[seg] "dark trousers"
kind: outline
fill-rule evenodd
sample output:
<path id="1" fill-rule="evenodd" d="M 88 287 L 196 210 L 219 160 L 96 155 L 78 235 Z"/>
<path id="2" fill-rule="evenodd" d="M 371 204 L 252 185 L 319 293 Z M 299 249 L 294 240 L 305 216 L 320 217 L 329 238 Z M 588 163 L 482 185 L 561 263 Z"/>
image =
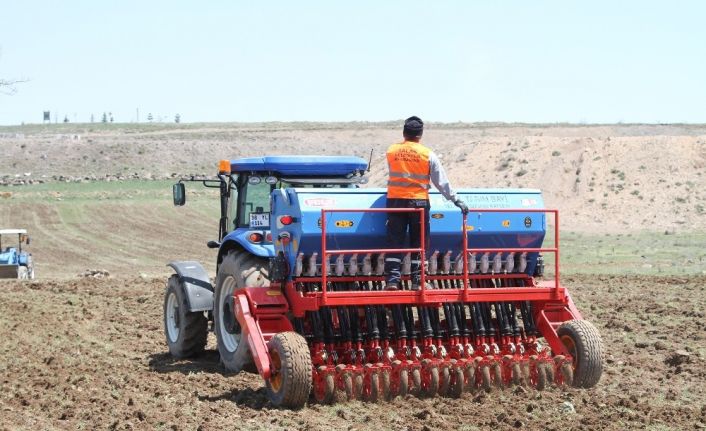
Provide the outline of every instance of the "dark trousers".
<path id="1" fill-rule="evenodd" d="M 387 242 L 388 248 L 416 248 L 420 246 L 421 235 L 419 214 L 414 212 L 388 213 L 387 224 Z M 430 205 L 428 200 L 420 200 L 388 198 L 386 208 L 424 208 L 425 226 L 425 251 L 429 246 L 430 241 L 429 214 Z M 401 263 L 404 255 L 400 253 L 388 253 L 385 260 L 385 271 L 388 275 L 387 282 L 399 284 L 401 275 Z M 414 252 L 412 256 L 411 274 L 413 283 L 419 283 L 421 274 L 421 266 L 425 258 Z M 407 233 L 409 233 L 409 244 L 407 244 Z"/>

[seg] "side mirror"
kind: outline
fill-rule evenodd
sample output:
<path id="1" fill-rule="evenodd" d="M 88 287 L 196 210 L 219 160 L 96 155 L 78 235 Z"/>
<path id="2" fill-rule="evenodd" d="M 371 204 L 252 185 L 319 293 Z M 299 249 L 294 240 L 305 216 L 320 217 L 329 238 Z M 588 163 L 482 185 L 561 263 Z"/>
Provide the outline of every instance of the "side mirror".
<path id="1" fill-rule="evenodd" d="M 186 200 L 185 193 L 185 185 L 182 183 L 177 183 L 173 185 L 173 202 L 175 206 L 183 206 Z"/>

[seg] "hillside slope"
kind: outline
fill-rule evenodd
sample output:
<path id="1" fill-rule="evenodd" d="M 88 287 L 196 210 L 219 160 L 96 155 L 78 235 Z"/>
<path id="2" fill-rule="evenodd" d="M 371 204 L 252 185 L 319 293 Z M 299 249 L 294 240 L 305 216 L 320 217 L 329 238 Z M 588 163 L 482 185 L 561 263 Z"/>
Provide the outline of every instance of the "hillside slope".
<path id="1" fill-rule="evenodd" d="M 460 124 L 429 124 L 424 141 L 441 156 L 455 187 L 529 187 L 543 189 L 547 206 L 559 208 L 563 212 L 562 227 L 574 231 L 678 231 L 706 229 L 706 126 L 668 125 L 533 126 L 532 125 Z M 399 125 L 390 123 L 291 123 L 155 125 L 59 125 L 0 128 L 0 142 L 5 150 L 0 163 L 0 181 L 50 180 L 60 176 L 98 178 L 113 177 L 163 178 L 192 173 L 212 173 L 218 159 L 268 154 L 355 154 L 366 158 L 374 151 L 370 185 L 384 185 L 387 170 L 383 155 L 388 144 L 400 140 Z"/>

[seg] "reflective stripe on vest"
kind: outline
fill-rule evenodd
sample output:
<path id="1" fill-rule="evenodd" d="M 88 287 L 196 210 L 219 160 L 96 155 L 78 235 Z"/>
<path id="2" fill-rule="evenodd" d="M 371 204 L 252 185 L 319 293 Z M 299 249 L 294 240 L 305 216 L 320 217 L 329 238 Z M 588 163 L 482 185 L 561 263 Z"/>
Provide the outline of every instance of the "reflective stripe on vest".
<path id="1" fill-rule="evenodd" d="M 389 176 L 391 177 L 406 178 L 410 178 L 424 180 L 430 180 L 430 175 L 416 174 L 411 173 L 395 172 L 390 172 Z"/>
<path id="2" fill-rule="evenodd" d="M 387 152 L 387 156 L 389 171 L 388 189 L 387 198 L 414 199 L 428 199 L 428 191 L 430 188 L 430 179 L 429 160 L 430 150 L 419 143 L 408 141 L 391 145 Z"/>
<path id="3" fill-rule="evenodd" d="M 430 190 L 430 185 L 428 184 L 420 184 L 406 183 L 397 181 L 393 181 L 392 180 L 388 181 L 388 189 L 390 186 L 397 187 L 420 187 L 426 190 Z"/>

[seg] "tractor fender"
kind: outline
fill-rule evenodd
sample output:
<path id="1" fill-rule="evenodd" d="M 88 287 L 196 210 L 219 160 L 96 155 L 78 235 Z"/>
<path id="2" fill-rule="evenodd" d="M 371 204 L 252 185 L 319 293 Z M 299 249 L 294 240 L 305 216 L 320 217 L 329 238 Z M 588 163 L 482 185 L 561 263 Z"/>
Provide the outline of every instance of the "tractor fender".
<path id="1" fill-rule="evenodd" d="M 180 283 L 188 303 L 189 312 L 206 311 L 210 311 L 213 307 L 213 301 L 214 289 L 210 281 L 208 274 L 200 263 L 195 261 L 172 261 L 167 264 L 176 272 L 179 277 Z"/>
<path id="2" fill-rule="evenodd" d="M 263 232 L 263 230 L 237 228 L 239 229 L 231 232 L 223 238 L 219 255 L 225 255 L 229 249 L 239 246 L 250 253 L 255 256 L 266 258 L 270 258 L 275 256 L 273 244 L 255 244 L 250 242 L 247 237 L 251 232 Z"/>
<path id="3" fill-rule="evenodd" d="M 30 261 L 31 261 L 31 254 L 25 252 L 21 252 L 18 257 L 18 261 L 19 265 L 24 266 L 28 266 Z"/>

